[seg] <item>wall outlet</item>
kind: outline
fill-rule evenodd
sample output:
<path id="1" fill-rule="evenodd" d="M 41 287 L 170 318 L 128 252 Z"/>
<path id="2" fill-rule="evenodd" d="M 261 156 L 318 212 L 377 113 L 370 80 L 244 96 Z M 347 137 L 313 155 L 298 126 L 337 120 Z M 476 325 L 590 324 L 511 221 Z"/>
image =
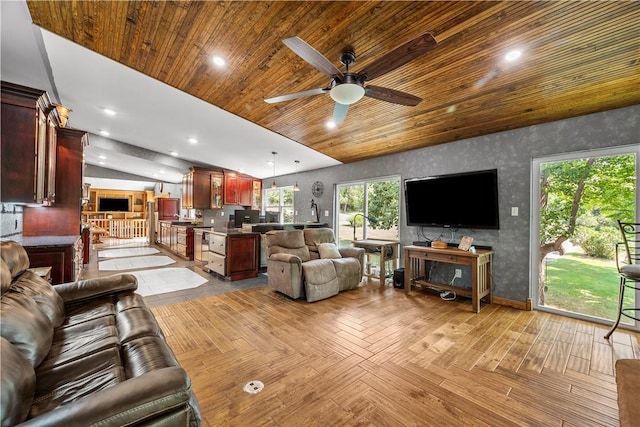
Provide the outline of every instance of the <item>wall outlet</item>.
<path id="1" fill-rule="evenodd" d="M 221 217 L 225 216 L 224 215 L 224 211 L 221 211 L 220 214 Z"/>
<path id="2" fill-rule="evenodd" d="M 215 224 L 214 223 L 214 221 L 213 217 L 210 221 L 211 225 Z"/>
<path id="3" fill-rule="evenodd" d="M 326 217 L 330 216 L 329 215 L 329 211 L 327 210 L 325 210 L 324 215 Z"/>
<path id="4" fill-rule="evenodd" d="M 513 216 L 517 216 L 519 215 L 519 211 L 518 207 L 511 207 L 511 215 Z"/>
<path id="5" fill-rule="evenodd" d="M 455 269 L 455 273 L 454 278 L 462 278 L 462 270 L 460 269 Z"/>

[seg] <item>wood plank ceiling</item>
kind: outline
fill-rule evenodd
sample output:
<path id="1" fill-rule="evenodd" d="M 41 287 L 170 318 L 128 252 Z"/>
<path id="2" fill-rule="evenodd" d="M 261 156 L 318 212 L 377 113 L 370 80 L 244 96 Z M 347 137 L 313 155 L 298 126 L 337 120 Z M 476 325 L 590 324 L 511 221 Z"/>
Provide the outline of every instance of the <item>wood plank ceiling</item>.
<path id="1" fill-rule="evenodd" d="M 250 1 L 27 1 L 34 23 L 56 34 L 345 163 L 521 127 L 640 103 L 640 1 L 587 2 L 543 1 L 424 2 Z M 343 70 L 338 58 L 345 47 L 353 47 L 358 59 L 352 70 L 359 71 L 377 57 L 428 30 L 439 43 L 433 51 L 371 82 L 424 98 L 417 107 L 401 106 L 366 97 L 350 107 L 346 120 L 337 129 L 330 130 L 324 125 L 332 116 L 334 101 L 326 94 L 275 104 L 264 103 L 265 98 L 327 86 L 330 80 L 283 45 L 282 39 L 298 35 Z M 522 60 L 508 64 L 502 57 L 512 48 L 523 49 Z M 229 64 L 223 72 L 211 66 L 212 54 L 224 56 Z"/>

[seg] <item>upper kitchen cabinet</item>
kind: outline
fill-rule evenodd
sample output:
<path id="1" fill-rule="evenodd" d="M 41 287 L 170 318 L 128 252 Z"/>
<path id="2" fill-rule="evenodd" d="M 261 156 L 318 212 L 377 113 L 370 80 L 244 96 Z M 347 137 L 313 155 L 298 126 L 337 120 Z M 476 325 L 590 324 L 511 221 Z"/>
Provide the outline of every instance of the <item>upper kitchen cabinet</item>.
<path id="1" fill-rule="evenodd" d="M 223 205 L 223 199 L 224 175 L 221 173 L 211 173 L 211 186 L 210 195 L 211 193 L 210 209 L 222 209 Z"/>
<path id="2" fill-rule="evenodd" d="M 55 202 L 51 207 L 44 208 L 28 206 L 24 208 L 23 219 L 23 236 L 56 236 L 79 235 L 81 228 L 82 188 L 83 176 L 83 148 L 89 144 L 88 135 L 85 131 L 68 128 L 56 128 L 57 140 L 55 181 L 57 186 Z"/>
<path id="3" fill-rule="evenodd" d="M 224 172 L 224 204 L 229 205 L 252 206 L 253 194 L 253 177 L 248 176 L 233 172 Z"/>
<path id="4" fill-rule="evenodd" d="M 192 166 L 187 174 L 183 175 L 182 188 L 182 207 L 185 209 L 209 209 L 212 203 L 211 194 L 211 173 L 217 173 L 207 169 Z"/>
<path id="5" fill-rule="evenodd" d="M 55 202 L 57 135 L 56 130 L 60 124 L 58 112 L 45 91 L 2 81 L 1 86 L 1 154 L 0 162 L 2 173 L 2 181 L 0 186 L 1 202 L 50 205 Z"/>

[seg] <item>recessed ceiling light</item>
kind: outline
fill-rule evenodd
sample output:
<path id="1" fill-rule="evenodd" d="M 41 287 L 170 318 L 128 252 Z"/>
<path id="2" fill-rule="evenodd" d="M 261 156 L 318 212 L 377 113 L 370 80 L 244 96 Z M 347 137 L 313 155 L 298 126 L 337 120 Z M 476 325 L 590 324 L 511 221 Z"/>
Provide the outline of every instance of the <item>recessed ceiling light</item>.
<path id="1" fill-rule="evenodd" d="M 166 172 L 163 170 L 159 170 L 159 173 L 163 174 Z"/>
<path id="2" fill-rule="evenodd" d="M 101 161 L 97 163 L 99 163 L 99 165 L 105 165 L 105 162 Z"/>
<path id="3" fill-rule="evenodd" d="M 105 137 L 110 135 L 111 134 L 107 131 L 103 130 L 101 130 L 100 133 L 102 136 L 106 136 Z"/>
<path id="4" fill-rule="evenodd" d="M 511 50 L 505 55 L 505 59 L 510 62 L 517 60 L 522 55 L 522 51 L 520 50 Z"/>
<path id="5" fill-rule="evenodd" d="M 170 154 L 172 156 L 177 157 L 178 155 L 179 154 L 175 151 L 171 151 Z"/>
<path id="6" fill-rule="evenodd" d="M 329 120 L 328 122 L 327 120 L 326 126 L 327 128 L 332 129 L 336 128 L 337 125 L 336 124 L 333 120 Z"/>
<path id="7" fill-rule="evenodd" d="M 99 158 L 104 160 L 105 158 L 106 160 L 106 156 L 102 154 L 98 156 Z"/>
<path id="8" fill-rule="evenodd" d="M 214 55 L 212 59 L 213 62 L 216 66 L 221 67 L 225 66 L 226 64 L 226 63 L 225 59 L 220 56 L 216 55 Z"/>
<path id="9" fill-rule="evenodd" d="M 160 175 L 154 173 L 152 176 L 152 177 L 156 178 Z"/>
<path id="10" fill-rule="evenodd" d="M 195 138 L 191 137 L 187 139 L 189 140 L 188 141 L 192 144 L 195 144 L 199 141 Z"/>
<path id="11" fill-rule="evenodd" d="M 116 115 L 116 112 L 113 110 L 108 108 L 104 108 L 103 111 L 106 114 L 112 116 Z"/>
<path id="12" fill-rule="evenodd" d="M 267 164 L 271 166 L 275 163 L 271 160 L 268 160 L 267 163 Z"/>

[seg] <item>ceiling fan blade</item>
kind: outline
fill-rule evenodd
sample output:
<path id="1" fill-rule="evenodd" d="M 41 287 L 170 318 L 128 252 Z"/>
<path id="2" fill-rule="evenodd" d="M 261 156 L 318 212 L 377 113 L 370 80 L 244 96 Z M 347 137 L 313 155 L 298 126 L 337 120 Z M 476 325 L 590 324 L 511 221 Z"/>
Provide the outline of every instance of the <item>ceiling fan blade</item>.
<path id="1" fill-rule="evenodd" d="M 407 93 L 392 89 L 376 86 L 368 85 L 365 89 L 365 96 L 388 102 L 408 106 L 415 106 L 423 99 Z"/>
<path id="2" fill-rule="evenodd" d="M 336 103 L 334 108 L 333 119 L 334 123 L 337 124 L 343 122 L 346 117 L 349 107 L 349 106 L 344 104 Z"/>
<path id="3" fill-rule="evenodd" d="M 438 44 L 431 33 L 426 33 L 414 39 L 413 39 L 379 57 L 370 64 L 362 71 L 358 75 L 367 75 L 367 80 L 371 80 L 395 69 L 424 54 L 434 48 Z"/>
<path id="4" fill-rule="evenodd" d="M 292 100 L 304 97 L 322 94 L 330 91 L 330 88 L 319 88 L 283 95 L 266 99 L 264 101 L 268 103 L 275 103 Z"/>
<path id="5" fill-rule="evenodd" d="M 283 40 L 283 43 L 291 49 L 295 53 L 315 68 L 330 77 L 337 76 L 335 75 L 342 77 L 342 72 L 331 62 L 311 46 L 298 37 L 292 37 Z"/>

